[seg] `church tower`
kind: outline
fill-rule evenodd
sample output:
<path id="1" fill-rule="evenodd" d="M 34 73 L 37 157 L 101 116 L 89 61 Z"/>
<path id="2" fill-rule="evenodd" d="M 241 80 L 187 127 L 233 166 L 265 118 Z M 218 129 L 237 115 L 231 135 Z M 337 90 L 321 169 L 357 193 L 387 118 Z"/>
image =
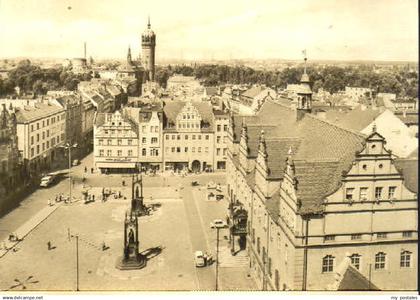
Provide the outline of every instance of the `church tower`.
<path id="1" fill-rule="evenodd" d="M 151 30 L 150 17 L 148 20 L 147 29 L 143 32 L 142 37 L 142 56 L 141 58 L 142 64 L 145 70 L 145 81 L 154 81 L 155 71 L 155 53 L 156 37 L 155 33 Z"/>
<path id="2" fill-rule="evenodd" d="M 127 64 L 132 65 L 133 61 L 132 63 L 131 49 L 129 45 L 128 49 L 127 58 Z"/>
<path id="3" fill-rule="evenodd" d="M 302 119 L 305 114 L 306 113 L 310 113 L 312 110 L 312 93 L 309 76 L 306 72 L 306 61 L 307 63 L 306 51 L 304 51 L 305 56 L 304 59 L 304 72 L 302 75 L 299 88 L 297 92 L 298 99 L 297 108 L 297 120 L 298 120 Z"/>

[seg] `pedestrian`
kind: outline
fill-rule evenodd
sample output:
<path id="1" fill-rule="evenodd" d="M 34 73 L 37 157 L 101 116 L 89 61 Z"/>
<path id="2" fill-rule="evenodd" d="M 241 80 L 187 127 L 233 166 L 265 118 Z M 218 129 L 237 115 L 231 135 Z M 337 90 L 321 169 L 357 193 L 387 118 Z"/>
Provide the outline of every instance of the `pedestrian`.
<path id="1" fill-rule="evenodd" d="M 107 247 L 104 241 L 102 244 L 102 251 L 108 250 L 107 249 Z"/>
<path id="2" fill-rule="evenodd" d="M 95 195 L 92 195 L 92 201 L 95 201 Z"/>
<path id="3" fill-rule="evenodd" d="M 75 184 L 75 180 L 73 179 L 72 179 L 72 184 L 73 188 Z"/>
<path id="4" fill-rule="evenodd" d="M 91 168 L 91 174 L 93 174 L 93 168 Z"/>
<path id="5" fill-rule="evenodd" d="M 85 165 L 84 172 L 87 173 L 87 167 Z"/>
<path id="6" fill-rule="evenodd" d="M 126 181 L 122 180 L 122 186 L 125 186 L 125 182 Z"/>
<path id="7" fill-rule="evenodd" d="M 47 243 L 48 250 L 51 250 L 51 243 L 49 240 Z"/>

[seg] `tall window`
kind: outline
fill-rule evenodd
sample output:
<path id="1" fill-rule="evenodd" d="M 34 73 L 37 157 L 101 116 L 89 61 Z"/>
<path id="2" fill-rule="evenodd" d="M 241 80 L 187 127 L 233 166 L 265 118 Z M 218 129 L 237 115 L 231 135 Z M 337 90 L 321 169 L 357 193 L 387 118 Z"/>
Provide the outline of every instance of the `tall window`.
<path id="1" fill-rule="evenodd" d="M 188 135 L 185 135 L 185 140 L 188 140 Z"/>
<path id="2" fill-rule="evenodd" d="M 388 199 L 393 199 L 395 198 L 396 186 L 390 186 L 388 189 Z"/>
<path id="3" fill-rule="evenodd" d="M 169 135 L 166 135 L 165 139 L 168 140 L 169 140 Z"/>
<path id="4" fill-rule="evenodd" d="M 132 145 L 132 140 L 130 139 L 128 139 L 127 142 L 128 145 Z"/>
<path id="5" fill-rule="evenodd" d="M 112 140 L 110 139 L 108 139 L 107 142 L 108 145 L 112 145 Z"/>
<path id="6" fill-rule="evenodd" d="M 382 252 L 380 252 L 375 255 L 375 269 L 385 269 L 386 258 L 386 254 Z"/>
<path id="7" fill-rule="evenodd" d="M 205 138 L 207 140 L 209 140 L 209 135 L 206 135 Z"/>
<path id="8" fill-rule="evenodd" d="M 104 150 L 99 150 L 99 156 L 104 156 Z"/>
<path id="9" fill-rule="evenodd" d="M 324 257 L 322 263 L 322 272 L 324 273 L 328 272 L 332 272 L 333 270 L 334 261 L 334 257 L 332 255 L 328 255 Z"/>
<path id="10" fill-rule="evenodd" d="M 356 189 L 352 188 L 346 188 L 346 200 L 353 200 L 354 198 L 354 190 Z"/>
<path id="11" fill-rule="evenodd" d="M 400 267 L 403 268 L 410 267 L 411 261 L 411 255 L 412 253 L 408 251 L 402 251 L 400 257 Z"/>
<path id="12" fill-rule="evenodd" d="M 142 148 L 142 156 L 146 156 L 147 154 L 147 153 L 146 150 L 147 152 L 146 148 Z"/>
<path id="13" fill-rule="evenodd" d="M 107 150 L 107 156 L 112 156 L 112 150 Z"/>
<path id="14" fill-rule="evenodd" d="M 184 151 L 185 149 L 185 152 L 188 152 L 188 147 L 185 147 Z"/>
<path id="15" fill-rule="evenodd" d="M 198 147 L 198 152 L 201 153 L 201 147 Z"/>
<path id="16" fill-rule="evenodd" d="M 118 138 L 117 143 L 119 146 L 122 145 L 122 141 L 123 140 L 119 139 Z"/>
<path id="17" fill-rule="evenodd" d="M 220 143 L 221 138 L 222 137 L 218 136 L 216 138 L 216 143 Z"/>
<path id="18" fill-rule="evenodd" d="M 360 200 L 362 201 L 366 201 L 368 198 L 368 188 L 366 187 L 361 187 L 360 190 Z"/>
<path id="19" fill-rule="evenodd" d="M 122 156 L 122 150 L 117 150 L 117 156 Z"/>
<path id="20" fill-rule="evenodd" d="M 376 187 L 375 190 L 375 200 L 382 199 L 382 193 L 383 187 Z"/>
<path id="21" fill-rule="evenodd" d="M 128 155 L 129 157 L 133 156 L 133 151 L 132 150 L 128 150 Z"/>
<path id="22" fill-rule="evenodd" d="M 142 143 L 145 144 L 147 140 L 146 141 L 146 137 L 143 137 L 142 139 Z"/>
<path id="23" fill-rule="evenodd" d="M 101 139 L 99 139 L 98 142 L 99 145 L 103 145 L 103 140 Z"/>
<path id="24" fill-rule="evenodd" d="M 228 127 L 228 125 L 224 125 L 223 127 L 223 131 L 227 131 Z"/>
<path id="25" fill-rule="evenodd" d="M 220 132 L 221 130 L 221 125 L 217 125 L 217 131 Z"/>
<path id="26" fill-rule="evenodd" d="M 361 255 L 357 254 L 353 254 L 351 256 L 350 255 L 351 263 L 355 268 L 359 270 L 360 268 L 360 261 Z"/>
<path id="27" fill-rule="evenodd" d="M 158 142 L 158 141 L 157 137 L 152 137 L 151 139 L 151 143 L 154 144 Z"/>

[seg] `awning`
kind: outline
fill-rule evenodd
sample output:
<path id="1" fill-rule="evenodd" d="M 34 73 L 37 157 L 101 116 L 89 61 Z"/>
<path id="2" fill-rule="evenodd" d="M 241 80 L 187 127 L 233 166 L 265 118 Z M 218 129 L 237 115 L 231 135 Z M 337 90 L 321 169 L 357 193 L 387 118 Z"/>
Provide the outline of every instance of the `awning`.
<path id="1" fill-rule="evenodd" d="M 124 162 L 126 163 L 120 162 L 107 162 L 105 163 L 96 163 L 96 167 L 99 168 L 134 168 L 136 167 L 136 163 L 134 162 Z"/>

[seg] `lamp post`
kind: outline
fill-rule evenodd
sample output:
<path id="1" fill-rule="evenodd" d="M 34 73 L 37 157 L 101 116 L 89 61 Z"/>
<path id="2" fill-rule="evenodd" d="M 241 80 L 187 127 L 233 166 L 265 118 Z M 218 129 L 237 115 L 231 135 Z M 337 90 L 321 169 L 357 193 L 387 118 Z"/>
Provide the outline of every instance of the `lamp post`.
<path id="1" fill-rule="evenodd" d="M 72 185 L 71 168 L 71 148 L 76 148 L 77 146 L 77 142 L 76 144 L 70 145 L 70 143 L 66 143 L 64 146 L 60 146 L 63 148 L 67 150 L 68 148 L 68 159 L 69 173 L 68 171 L 69 177 L 69 200 L 71 203 L 72 193 Z"/>
<path id="2" fill-rule="evenodd" d="M 216 227 L 217 234 L 216 241 L 216 285 L 215 290 L 218 291 L 218 277 L 219 259 L 219 232 L 220 228 Z"/>

